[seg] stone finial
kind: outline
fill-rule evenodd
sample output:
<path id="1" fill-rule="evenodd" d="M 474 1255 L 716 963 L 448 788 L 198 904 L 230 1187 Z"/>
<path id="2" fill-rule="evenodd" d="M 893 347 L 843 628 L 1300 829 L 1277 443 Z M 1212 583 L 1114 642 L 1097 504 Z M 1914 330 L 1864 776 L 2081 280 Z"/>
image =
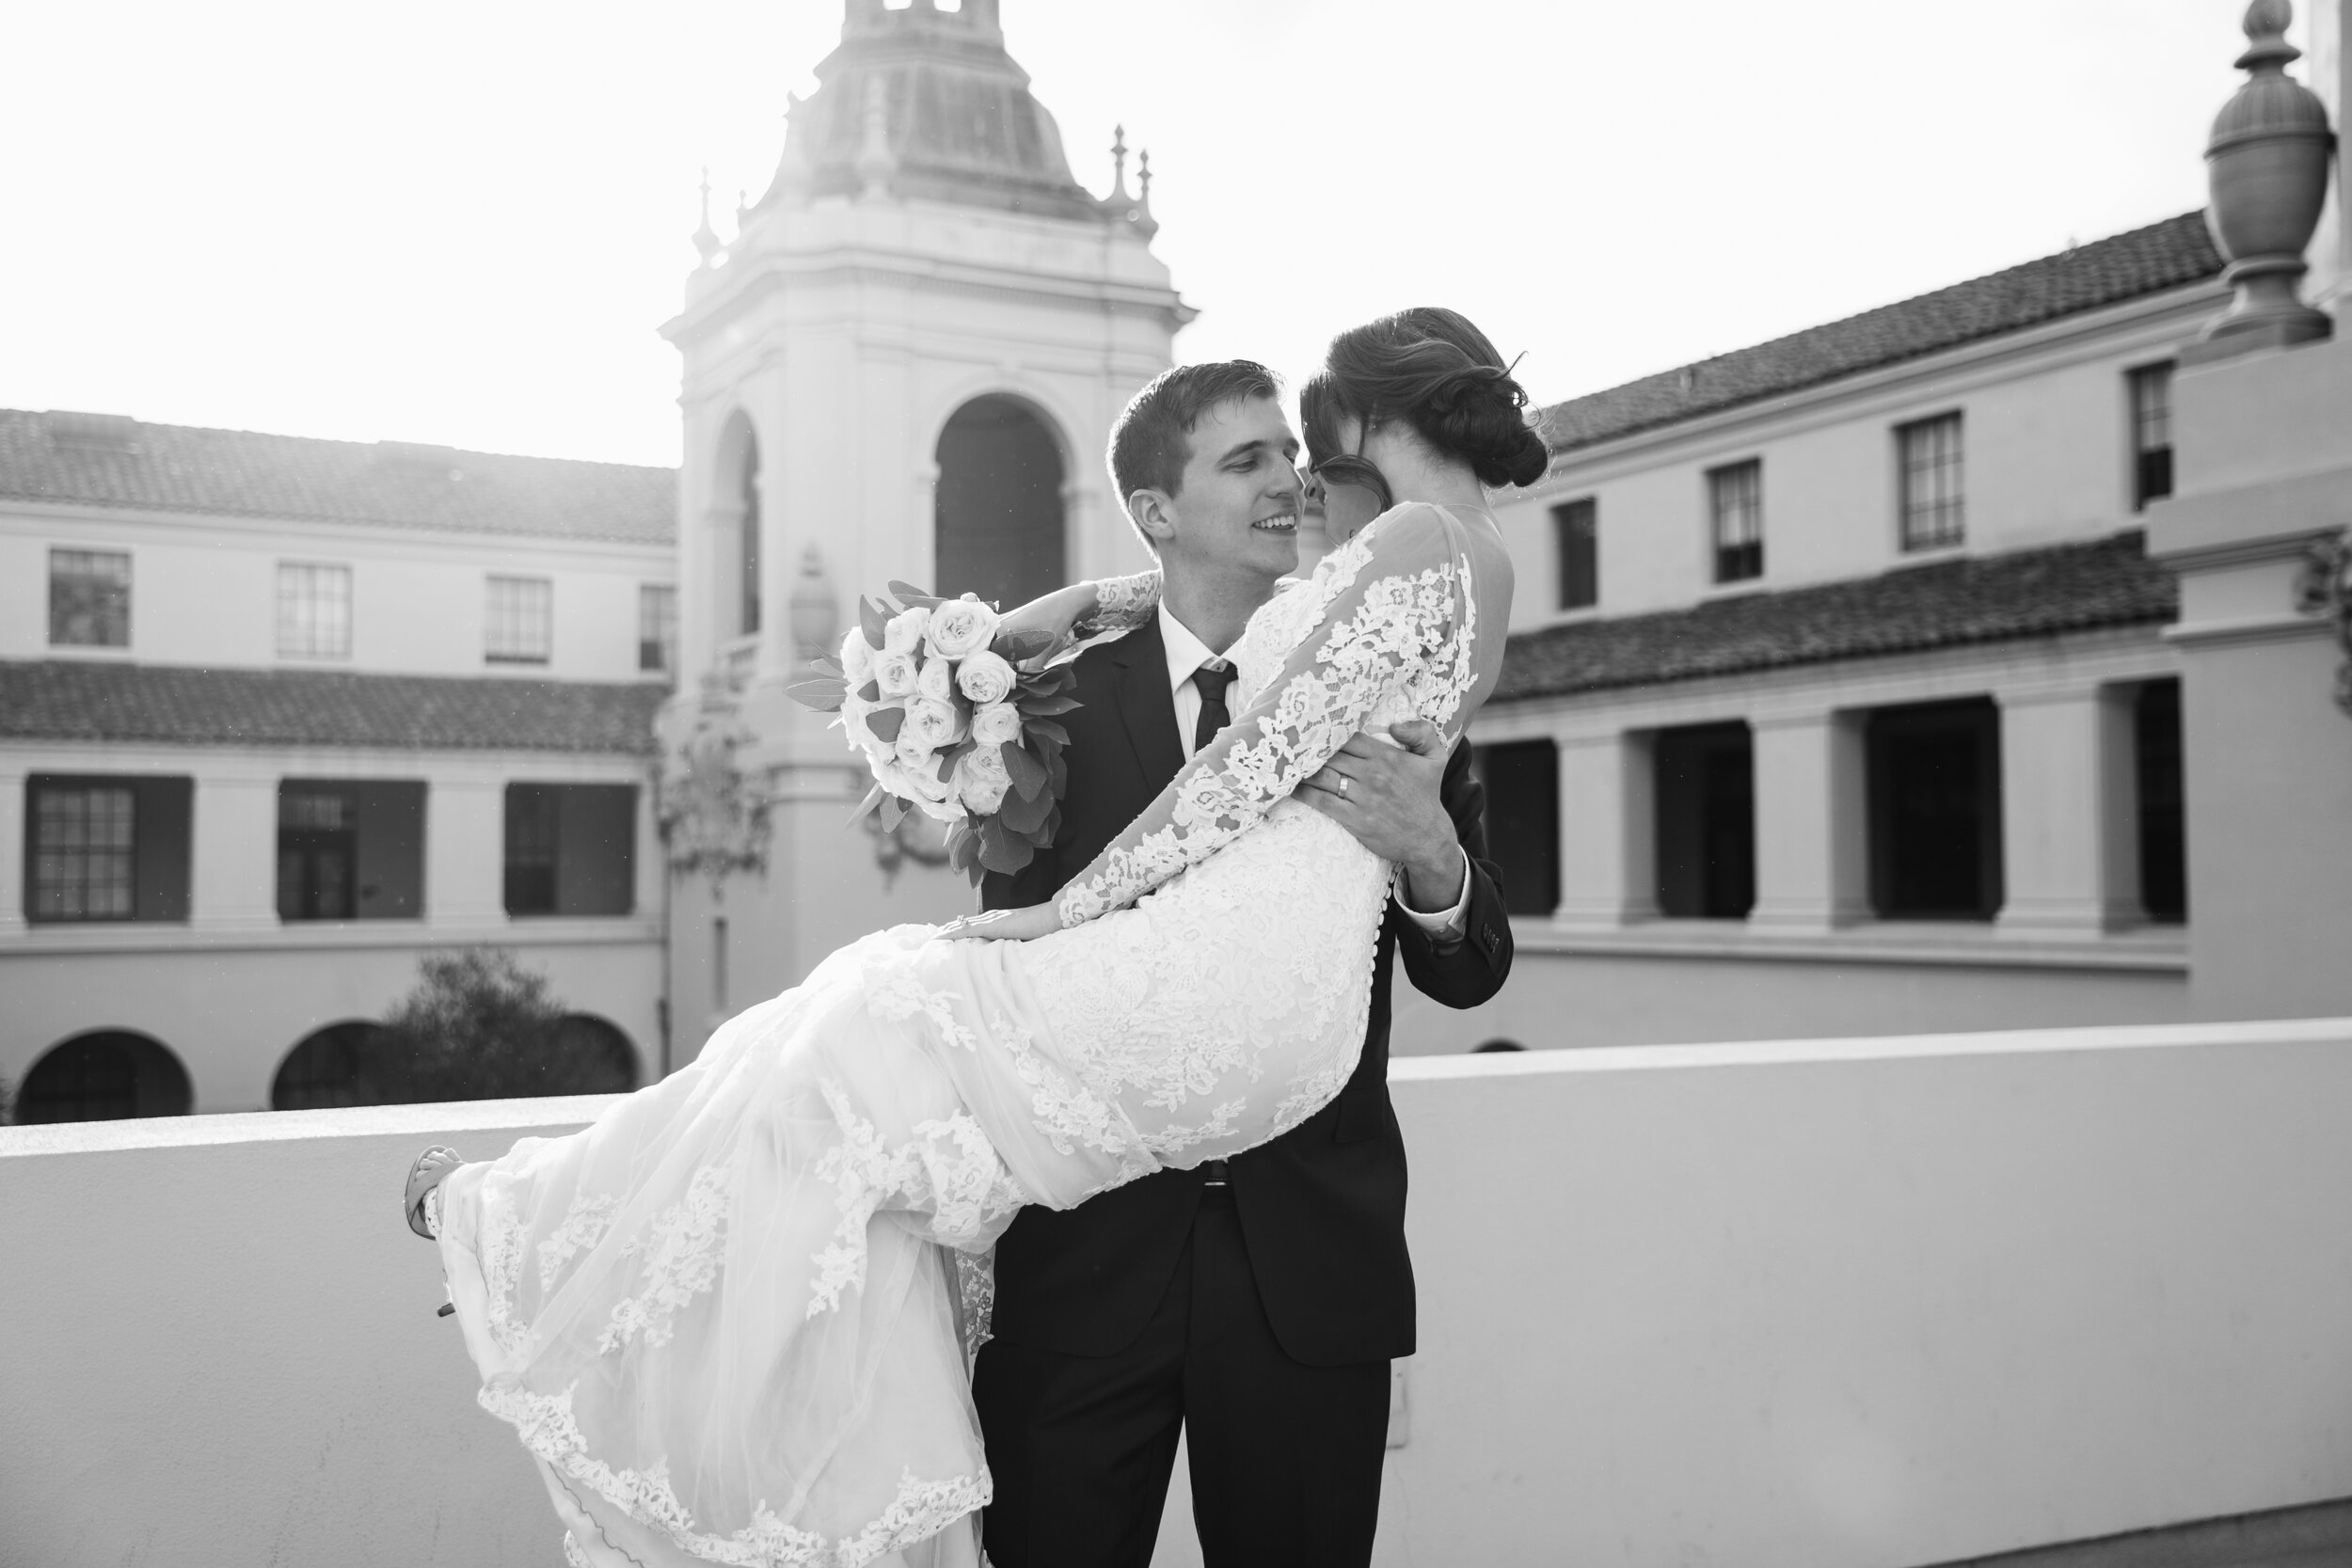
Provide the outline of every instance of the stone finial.
<path id="1" fill-rule="evenodd" d="M 1115 126 L 1114 142 L 1110 150 L 1114 158 L 1115 175 L 1113 191 L 1106 199 L 1107 204 L 1123 209 L 1131 200 L 1125 185 L 1125 166 L 1127 148 L 1124 140 L 1123 124 Z"/>
<path id="2" fill-rule="evenodd" d="M 710 183 L 707 166 L 702 171 L 700 185 L 700 223 L 691 238 L 701 257 L 701 265 L 706 268 L 712 266 L 722 246 L 721 243 L 710 223 L 709 207 Z"/>
<path id="3" fill-rule="evenodd" d="M 863 142 L 853 166 L 862 183 L 862 197 L 878 198 L 887 194 L 888 182 L 897 166 L 888 142 L 887 78 L 878 73 L 866 79 Z"/>
<path id="4" fill-rule="evenodd" d="M 2206 362 L 2256 349 L 2283 346 L 2328 337 L 2332 326 L 2328 317 L 2300 301 L 2296 286 L 2307 269 L 2303 255 L 2319 220 L 2335 140 L 2318 95 L 2284 74 L 2284 67 L 2301 55 L 2283 36 L 2293 13 L 2289 0 L 2253 0 L 2243 20 L 2249 45 L 2234 63 L 2249 75 L 2215 119 L 2207 151 L 2211 198 L 2206 219 L 2217 245 L 2230 261 L 2222 278 L 2236 291 L 2232 303 L 2181 355 L 2185 363 Z"/>
<path id="5" fill-rule="evenodd" d="M 1151 198 L 1152 174 L 1148 149 L 1138 152 L 1138 174 L 1139 193 L 1136 204 L 1130 218 L 1137 231 L 1147 242 L 1155 235 L 1159 227 L 1151 211 Z"/>

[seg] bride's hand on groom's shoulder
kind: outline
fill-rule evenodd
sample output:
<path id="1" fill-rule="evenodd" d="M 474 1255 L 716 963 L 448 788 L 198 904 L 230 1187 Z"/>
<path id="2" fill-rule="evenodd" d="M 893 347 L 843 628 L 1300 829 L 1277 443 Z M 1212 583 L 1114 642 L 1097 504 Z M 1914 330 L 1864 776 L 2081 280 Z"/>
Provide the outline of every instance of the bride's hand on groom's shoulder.
<path id="1" fill-rule="evenodd" d="M 969 940 L 1028 941 L 1061 928 L 1057 904 L 1048 902 L 1017 909 L 992 911 L 960 918 L 940 927 L 936 935 L 944 939 Z"/>

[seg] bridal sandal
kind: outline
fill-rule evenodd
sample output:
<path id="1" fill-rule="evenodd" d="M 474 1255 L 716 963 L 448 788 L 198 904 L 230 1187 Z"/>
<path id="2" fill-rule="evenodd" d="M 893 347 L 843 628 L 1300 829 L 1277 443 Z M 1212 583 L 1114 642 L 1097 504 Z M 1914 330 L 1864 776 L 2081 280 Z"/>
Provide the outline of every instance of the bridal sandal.
<path id="1" fill-rule="evenodd" d="M 408 1227 L 426 1240 L 437 1240 L 437 1204 L 427 1205 L 442 1181 L 464 1163 L 454 1149 L 438 1145 L 428 1148 L 415 1159 L 407 1175 L 404 1196 L 404 1212 Z"/>

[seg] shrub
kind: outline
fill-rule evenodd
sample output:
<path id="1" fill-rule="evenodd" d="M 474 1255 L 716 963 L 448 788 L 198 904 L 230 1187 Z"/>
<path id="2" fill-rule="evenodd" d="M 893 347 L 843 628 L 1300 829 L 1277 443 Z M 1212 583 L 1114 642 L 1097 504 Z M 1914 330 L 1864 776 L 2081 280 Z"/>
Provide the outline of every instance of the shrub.
<path id="1" fill-rule="evenodd" d="M 423 956 L 418 984 L 384 1019 L 384 1035 L 362 1067 L 363 1102 L 394 1103 L 605 1092 L 630 1087 L 627 1081 L 614 1082 L 612 1066 L 564 1024 L 564 1008 L 551 994 L 545 975 L 524 968 L 510 951 L 486 944 Z"/>

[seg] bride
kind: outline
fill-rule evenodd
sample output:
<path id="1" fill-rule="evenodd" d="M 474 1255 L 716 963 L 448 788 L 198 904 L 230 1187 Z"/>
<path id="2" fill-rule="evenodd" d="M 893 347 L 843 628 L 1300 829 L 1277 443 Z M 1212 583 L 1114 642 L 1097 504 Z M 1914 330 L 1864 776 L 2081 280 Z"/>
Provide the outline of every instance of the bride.
<path id="1" fill-rule="evenodd" d="M 1023 1204 L 1065 1208 L 1158 1169 L 1229 1157 L 1282 1134 L 1329 1101 L 1351 1074 L 1364 1035 L 1376 935 L 1394 868 L 1292 794 L 1351 736 L 1418 717 L 1456 739 L 1497 682 L 1513 575 L 1483 487 L 1534 481 L 1547 454 L 1520 414 L 1525 399 L 1485 336 L 1456 312 L 1420 308 L 1341 334 L 1301 402 L 1338 544 L 1311 575 L 1263 605 L 1234 646 L 1236 716 L 1136 822 L 1048 905 L 868 935 L 830 956 L 800 985 L 723 1024 L 691 1064 L 564 1138 L 526 1138 L 487 1164 L 430 1149 L 411 1171 L 410 1224 L 436 1238 L 486 1409 L 515 1426 L 548 1488 L 575 1564 L 975 1564 L 990 1484 L 968 1386 L 968 1356 L 985 1332 L 989 1248 Z M 1123 624 L 1151 610 L 1157 576 L 1065 591 L 1022 613 Z"/>

